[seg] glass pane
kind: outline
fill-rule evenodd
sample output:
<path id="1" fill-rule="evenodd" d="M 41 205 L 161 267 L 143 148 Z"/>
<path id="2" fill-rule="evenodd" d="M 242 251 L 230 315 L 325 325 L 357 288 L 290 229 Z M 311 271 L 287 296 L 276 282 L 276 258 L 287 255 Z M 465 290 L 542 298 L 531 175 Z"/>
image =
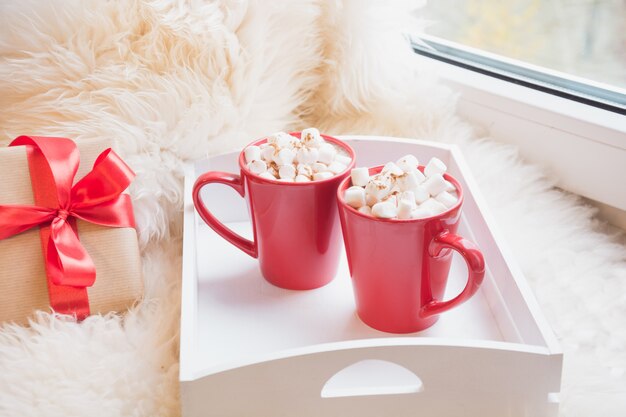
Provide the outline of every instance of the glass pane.
<path id="1" fill-rule="evenodd" d="M 602 83 L 609 84 L 622 89 L 626 88 L 626 1 L 622 0 L 431 0 L 420 12 L 431 24 L 425 33 L 465 45 Z"/>

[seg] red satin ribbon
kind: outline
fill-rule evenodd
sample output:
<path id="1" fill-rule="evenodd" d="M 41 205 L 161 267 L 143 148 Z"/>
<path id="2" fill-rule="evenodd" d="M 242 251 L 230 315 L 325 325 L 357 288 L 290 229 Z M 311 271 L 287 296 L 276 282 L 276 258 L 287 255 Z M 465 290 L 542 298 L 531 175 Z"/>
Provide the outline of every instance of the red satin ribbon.
<path id="1" fill-rule="evenodd" d="M 40 227 L 48 284 L 51 307 L 59 313 L 75 313 L 80 320 L 90 314 L 86 288 L 93 285 L 96 275 L 94 262 L 81 243 L 76 232 L 74 219 L 78 218 L 96 224 L 112 227 L 135 227 L 135 222 L 130 197 L 122 192 L 129 186 L 135 174 L 114 151 L 108 149 L 101 153 L 95 162 L 92 170 L 73 186 L 74 178 L 79 166 L 79 152 L 74 142 L 69 139 L 19 136 L 9 146 L 26 145 L 34 197 L 36 205 L 0 205 L 0 239 L 8 238 L 36 226 Z"/>

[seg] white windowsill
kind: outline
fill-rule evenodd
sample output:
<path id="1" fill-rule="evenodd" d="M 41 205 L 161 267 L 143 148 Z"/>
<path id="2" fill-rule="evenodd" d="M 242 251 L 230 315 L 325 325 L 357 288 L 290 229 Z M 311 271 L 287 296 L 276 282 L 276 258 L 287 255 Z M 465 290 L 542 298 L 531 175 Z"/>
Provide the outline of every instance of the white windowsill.
<path id="1" fill-rule="evenodd" d="M 424 57 L 418 57 L 429 65 L 434 65 L 442 80 L 461 94 L 458 110 L 462 117 L 486 128 L 495 140 L 517 145 L 525 159 L 543 166 L 558 179 L 558 184 L 561 188 L 626 212 L 626 116 L 593 107 Z"/>

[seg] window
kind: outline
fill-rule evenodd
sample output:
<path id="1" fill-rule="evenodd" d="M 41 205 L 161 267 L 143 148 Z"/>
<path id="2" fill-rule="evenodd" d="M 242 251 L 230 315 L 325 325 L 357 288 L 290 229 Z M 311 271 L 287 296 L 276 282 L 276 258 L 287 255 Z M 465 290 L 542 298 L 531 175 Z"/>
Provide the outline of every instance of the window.
<path id="1" fill-rule="evenodd" d="M 516 145 L 525 159 L 541 165 L 557 179 L 557 186 L 597 202 L 607 219 L 626 230 L 626 194 L 623 190 L 626 176 L 626 45 L 626 2 L 622 0 L 432 0 L 416 14 L 429 25 L 423 34 L 412 37 L 414 49 L 426 64 L 433 65 L 444 81 L 461 93 L 457 111 L 463 118 L 488 129 L 489 135 L 498 140 Z"/>
<path id="2" fill-rule="evenodd" d="M 589 0 L 585 1 L 549 0 L 508 0 L 499 2 L 487 0 L 439 0 L 430 2 L 420 13 L 430 24 L 421 40 L 416 43 L 415 49 L 419 53 L 528 86 L 626 115 L 626 2 L 619 0 Z"/>

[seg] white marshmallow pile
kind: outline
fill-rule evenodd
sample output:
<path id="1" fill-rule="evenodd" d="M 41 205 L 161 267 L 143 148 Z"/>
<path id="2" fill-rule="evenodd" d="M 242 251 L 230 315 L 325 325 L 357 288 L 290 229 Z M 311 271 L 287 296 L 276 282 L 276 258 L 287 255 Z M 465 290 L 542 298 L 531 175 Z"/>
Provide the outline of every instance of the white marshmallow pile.
<path id="1" fill-rule="evenodd" d="M 337 146 L 324 140 L 316 128 L 310 128 L 302 130 L 300 139 L 283 132 L 279 132 L 269 136 L 267 142 L 259 146 L 253 145 L 244 148 L 244 154 L 248 169 L 253 173 L 267 179 L 289 182 L 304 182 L 328 179 L 346 170 L 351 161 L 350 157 Z"/>
<path id="2" fill-rule="evenodd" d="M 344 199 L 347 204 L 361 212 L 378 218 L 395 219 L 416 219 L 429 217 L 442 213 L 456 204 L 458 197 L 455 186 L 443 177 L 447 169 L 446 165 L 437 158 L 432 158 L 425 167 L 423 173 L 418 169 L 420 161 L 413 155 L 407 155 L 394 162 L 390 162 L 386 164 L 380 173 L 370 177 L 368 168 L 363 167 L 352 169 L 351 174 L 352 186 L 347 189 L 344 194 Z"/>

